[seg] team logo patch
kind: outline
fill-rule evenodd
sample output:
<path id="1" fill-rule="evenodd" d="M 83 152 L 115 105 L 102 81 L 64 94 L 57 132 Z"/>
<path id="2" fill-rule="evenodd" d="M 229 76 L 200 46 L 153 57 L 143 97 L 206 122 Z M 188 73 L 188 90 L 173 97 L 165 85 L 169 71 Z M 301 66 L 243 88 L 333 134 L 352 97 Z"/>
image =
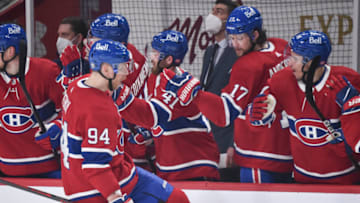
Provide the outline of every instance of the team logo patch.
<path id="1" fill-rule="evenodd" d="M 295 122 L 295 126 L 296 132 L 300 141 L 309 146 L 321 146 L 326 144 L 329 142 L 325 139 L 329 136 L 327 129 L 326 131 L 326 128 L 321 121 L 309 119 L 300 119 Z"/>
<path id="2" fill-rule="evenodd" d="M 31 118 L 32 114 L 31 108 L 27 107 L 23 108 L 19 107 L 6 107 L 0 109 L 0 121 L 2 125 L 2 126 L 7 132 L 14 133 L 22 133 L 33 127 L 35 123 L 33 119 Z"/>

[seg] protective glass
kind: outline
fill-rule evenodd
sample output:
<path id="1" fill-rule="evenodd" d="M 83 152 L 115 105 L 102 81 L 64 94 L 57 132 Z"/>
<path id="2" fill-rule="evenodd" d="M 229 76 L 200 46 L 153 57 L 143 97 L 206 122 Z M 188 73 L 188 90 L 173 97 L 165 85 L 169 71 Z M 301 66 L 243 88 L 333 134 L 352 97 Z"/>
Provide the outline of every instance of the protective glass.
<path id="1" fill-rule="evenodd" d="M 134 67 L 134 61 L 132 60 L 129 61 L 124 63 L 117 64 L 113 64 L 113 67 L 117 67 L 117 73 L 123 74 L 124 75 L 128 75 L 134 72 L 135 68 Z"/>

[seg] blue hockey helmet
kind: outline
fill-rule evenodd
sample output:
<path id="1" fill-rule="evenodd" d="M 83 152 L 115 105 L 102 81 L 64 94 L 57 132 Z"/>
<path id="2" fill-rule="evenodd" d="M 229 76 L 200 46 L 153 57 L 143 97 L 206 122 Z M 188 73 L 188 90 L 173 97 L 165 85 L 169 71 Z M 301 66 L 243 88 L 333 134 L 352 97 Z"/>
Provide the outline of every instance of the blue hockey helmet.
<path id="1" fill-rule="evenodd" d="M 232 11 L 227 20 L 226 25 L 226 30 L 227 34 L 238 34 L 247 33 L 251 39 L 253 39 L 253 35 L 252 33 L 255 29 L 260 30 L 262 30 L 262 18 L 260 13 L 255 7 L 245 6 L 239 6 Z"/>
<path id="2" fill-rule="evenodd" d="M 170 30 L 166 30 L 158 34 L 153 37 L 152 46 L 152 48 L 158 51 L 159 51 L 160 55 L 159 60 L 163 60 L 164 58 L 168 56 L 172 56 L 173 58 L 173 65 L 179 65 L 182 63 L 183 59 L 187 52 L 188 48 L 188 44 L 186 36 L 182 33 L 177 31 Z"/>
<path id="3" fill-rule="evenodd" d="M 126 47 L 126 46 L 119 42 L 111 40 L 99 40 L 94 43 L 90 51 L 89 56 L 89 60 L 90 66 L 93 71 L 100 71 L 100 70 L 102 63 L 106 63 L 110 64 L 113 68 L 115 74 L 118 73 L 119 69 L 119 65 L 121 64 L 130 62 L 129 52 L 128 51 Z"/>
<path id="4" fill-rule="evenodd" d="M 329 39 L 325 33 L 318 31 L 312 30 L 308 30 L 299 33 L 292 37 L 289 43 L 290 50 L 302 56 L 303 56 L 303 62 L 304 64 L 313 59 L 317 56 L 320 56 L 320 65 L 322 65 L 326 64 L 329 54 L 330 56 L 331 50 L 331 44 Z"/>
<path id="5" fill-rule="evenodd" d="M 0 52 L 5 52 L 5 51 L 8 47 L 13 46 L 15 47 L 15 53 L 18 54 L 19 52 L 19 44 L 20 40 L 25 40 L 26 42 L 26 34 L 22 27 L 18 25 L 14 24 L 2 24 L 4 25 L 0 25 Z"/>
<path id="6" fill-rule="evenodd" d="M 91 23 L 90 27 L 91 35 L 102 39 L 110 39 L 115 41 L 127 43 L 130 30 L 129 27 L 128 23 L 125 17 L 119 14 L 108 13 L 100 16 Z"/>

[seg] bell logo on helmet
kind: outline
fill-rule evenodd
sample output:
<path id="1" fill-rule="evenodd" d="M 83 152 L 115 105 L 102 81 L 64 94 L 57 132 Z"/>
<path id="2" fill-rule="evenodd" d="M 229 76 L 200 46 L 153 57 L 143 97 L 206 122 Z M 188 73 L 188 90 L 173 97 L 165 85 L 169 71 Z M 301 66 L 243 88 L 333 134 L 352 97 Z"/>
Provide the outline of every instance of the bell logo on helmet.
<path id="1" fill-rule="evenodd" d="M 17 34 L 21 33 L 21 28 L 19 27 L 9 27 L 8 30 L 9 34 Z"/>
<path id="2" fill-rule="evenodd" d="M 312 44 L 322 44 L 322 39 L 320 36 L 316 38 L 312 37 L 309 37 L 309 43 Z"/>
<path id="3" fill-rule="evenodd" d="M 110 21 L 112 20 L 107 19 L 105 22 L 105 26 L 109 26 L 114 27 L 118 26 L 118 20 Z"/>
<path id="4" fill-rule="evenodd" d="M 173 35 L 173 36 L 170 34 L 169 34 L 165 37 L 167 38 L 161 41 L 163 42 L 167 41 L 178 42 L 179 40 L 179 39 L 178 35 Z"/>
<path id="5" fill-rule="evenodd" d="M 97 43 L 95 48 L 96 50 L 100 50 L 107 51 L 108 49 L 109 44 L 108 46 L 108 44 L 104 44 L 102 45 L 101 43 Z"/>
<path id="6" fill-rule="evenodd" d="M 256 14 L 255 10 L 253 8 L 249 7 L 249 10 L 245 11 L 244 13 L 247 18 L 249 18 Z"/>

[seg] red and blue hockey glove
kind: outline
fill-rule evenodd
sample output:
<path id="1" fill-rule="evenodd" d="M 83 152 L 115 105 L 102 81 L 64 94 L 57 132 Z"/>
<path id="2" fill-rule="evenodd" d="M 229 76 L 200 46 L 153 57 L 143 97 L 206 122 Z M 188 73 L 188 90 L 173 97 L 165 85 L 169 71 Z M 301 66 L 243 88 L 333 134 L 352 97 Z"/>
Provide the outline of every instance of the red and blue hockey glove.
<path id="1" fill-rule="evenodd" d="M 343 109 L 345 103 L 351 99 L 352 98 L 359 95 L 359 93 L 352 85 L 347 79 L 345 76 L 337 76 L 333 75 L 327 80 L 326 85 L 326 86 L 336 92 L 336 101 L 339 106 Z"/>
<path id="2" fill-rule="evenodd" d="M 81 53 L 76 44 L 71 46 L 67 46 L 64 50 L 60 56 L 60 59 L 63 65 L 63 68 L 62 73 L 64 77 L 62 83 L 63 84 L 66 89 L 71 82 L 79 77 L 84 74 L 89 73 L 89 67 L 86 63 L 86 66 L 82 58 Z"/>
<path id="3" fill-rule="evenodd" d="M 152 135 L 150 131 L 145 128 L 140 127 L 136 127 L 136 134 L 131 134 L 131 135 L 128 139 L 129 142 L 134 144 L 138 144 L 140 145 L 148 143 L 146 141 L 151 139 L 152 137 Z"/>
<path id="4" fill-rule="evenodd" d="M 254 99 L 252 103 L 250 104 L 249 109 L 247 115 L 249 120 L 252 125 L 256 126 L 267 125 L 271 125 L 271 124 L 275 119 L 275 115 L 274 110 L 276 105 L 276 101 L 274 97 L 270 94 L 261 94 L 254 98 Z"/>
<path id="5" fill-rule="evenodd" d="M 187 72 L 185 72 L 180 75 L 176 75 L 173 71 L 166 69 L 164 69 L 163 72 L 164 76 L 167 78 L 168 82 L 166 85 L 166 90 L 169 91 L 176 93 L 177 97 L 179 98 L 180 102 L 181 105 L 185 106 L 189 105 L 200 89 L 201 89 L 199 80 L 191 75 Z"/>
<path id="6" fill-rule="evenodd" d="M 41 134 L 41 130 L 40 129 L 36 132 L 35 137 L 35 141 L 39 144 L 45 149 L 50 150 L 55 150 L 55 151 L 59 148 L 60 142 L 60 137 L 62 132 L 61 123 L 59 120 L 56 120 L 48 124 L 45 124 L 45 126 L 47 130 L 46 132 Z"/>
<path id="7" fill-rule="evenodd" d="M 119 112 L 120 111 L 122 111 L 125 109 L 131 104 L 134 99 L 134 97 L 132 93 L 131 92 L 129 87 L 123 84 L 119 88 L 114 91 L 113 96 L 112 94 L 113 99 L 118 107 Z"/>

